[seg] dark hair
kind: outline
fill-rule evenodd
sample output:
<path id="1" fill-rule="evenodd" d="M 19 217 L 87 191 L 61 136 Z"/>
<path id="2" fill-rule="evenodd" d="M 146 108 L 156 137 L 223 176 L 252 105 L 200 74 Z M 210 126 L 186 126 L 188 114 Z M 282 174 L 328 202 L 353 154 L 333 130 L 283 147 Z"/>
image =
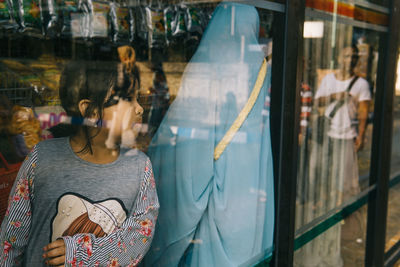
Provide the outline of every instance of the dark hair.
<path id="1" fill-rule="evenodd" d="M 102 123 L 104 103 L 107 96 L 116 83 L 117 75 L 117 62 L 97 62 L 71 61 L 63 69 L 60 80 L 59 93 L 62 106 L 68 115 L 78 121 L 83 121 L 83 118 L 89 117 L 97 112 L 99 121 L 97 122 Z M 54 137 L 73 136 L 82 128 L 86 137 L 87 142 L 85 146 L 79 153 L 84 153 L 88 152 L 92 153 L 91 139 L 97 135 L 91 136 L 89 132 L 88 126 L 76 124 L 60 124 L 50 129 Z M 81 115 L 78 104 L 82 99 L 87 99 L 90 101 L 84 115 Z"/>

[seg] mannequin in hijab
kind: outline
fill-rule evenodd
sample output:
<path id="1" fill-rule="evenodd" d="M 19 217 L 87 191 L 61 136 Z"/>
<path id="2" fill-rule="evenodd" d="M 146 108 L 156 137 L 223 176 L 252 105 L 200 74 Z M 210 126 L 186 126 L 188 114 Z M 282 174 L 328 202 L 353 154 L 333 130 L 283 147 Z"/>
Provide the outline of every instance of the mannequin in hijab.
<path id="1" fill-rule="evenodd" d="M 273 240 L 274 210 L 273 176 L 268 107 L 265 103 L 269 99 L 268 90 L 270 86 L 270 68 L 258 43 L 259 19 L 256 9 L 247 5 L 224 2 L 217 6 L 197 50 L 185 69 L 177 97 L 169 109 L 153 139 L 148 152 L 153 163 L 154 173 L 157 180 L 157 189 L 161 207 L 154 240 L 145 262 L 150 266 L 237 266 L 270 255 Z"/>

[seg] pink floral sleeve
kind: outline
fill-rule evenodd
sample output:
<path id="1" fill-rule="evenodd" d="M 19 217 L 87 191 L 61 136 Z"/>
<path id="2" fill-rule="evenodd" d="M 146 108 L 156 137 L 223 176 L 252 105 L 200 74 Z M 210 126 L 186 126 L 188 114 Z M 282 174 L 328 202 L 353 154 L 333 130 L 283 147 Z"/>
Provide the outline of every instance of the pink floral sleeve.
<path id="1" fill-rule="evenodd" d="M 20 169 L 9 198 L 8 207 L 3 221 L 1 226 L 0 239 L 0 266 L 18 266 L 21 264 L 24 250 L 28 242 L 28 238 L 31 224 L 31 204 L 34 198 L 33 191 L 34 172 L 35 170 L 37 159 L 37 152 L 35 147 L 25 160 Z"/>
<path id="2" fill-rule="evenodd" d="M 121 226 L 121 227 L 105 237 L 96 237 L 92 234 L 77 234 L 71 237 L 63 237 L 66 248 L 66 259 L 65 266 L 136 266 L 141 260 L 149 248 L 153 237 L 159 206 L 154 178 L 150 161 L 147 160 L 141 185 L 141 188 L 135 202 L 135 207 L 129 216 Z"/>

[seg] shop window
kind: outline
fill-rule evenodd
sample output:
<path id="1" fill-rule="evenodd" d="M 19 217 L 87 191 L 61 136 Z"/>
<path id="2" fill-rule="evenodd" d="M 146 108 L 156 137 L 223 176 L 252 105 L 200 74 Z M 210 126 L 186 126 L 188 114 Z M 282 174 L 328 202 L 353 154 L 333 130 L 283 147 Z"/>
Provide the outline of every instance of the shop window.
<path id="1" fill-rule="evenodd" d="M 270 91 L 272 60 L 272 23 L 275 15 L 259 2 L 256 9 L 253 5 L 214 1 L 169 1 L 62 1 L 11 1 L 0 2 L 0 70 L 1 152 L 9 163 L 21 164 L 22 159 L 28 155 L 19 175 L 10 172 L 17 184 L 11 191 L 11 184 L 2 183 L 11 195 L 8 210 L 5 214 L 0 239 L 0 261 L 14 262 L 17 242 L 27 242 L 27 225 L 31 223 L 29 241 L 35 247 L 20 251 L 25 261 L 34 266 L 43 265 L 43 247 L 64 237 L 67 263 L 87 266 L 108 265 L 133 266 L 140 262 L 162 266 L 212 266 L 251 265 L 271 256 L 274 231 L 274 183 L 269 121 Z M 51 261 L 56 259 L 45 255 Z"/>

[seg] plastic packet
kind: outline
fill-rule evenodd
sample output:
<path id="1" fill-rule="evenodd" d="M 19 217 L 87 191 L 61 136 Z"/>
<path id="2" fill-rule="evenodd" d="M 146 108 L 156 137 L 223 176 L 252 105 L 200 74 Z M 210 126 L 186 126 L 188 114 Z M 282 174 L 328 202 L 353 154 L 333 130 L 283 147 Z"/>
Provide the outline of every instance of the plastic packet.
<path id="1" fill-rule="evenodd" d="M 190 7 L 188 8 L 184 8 L 184 9 L 186 12 L 187 30 L 192 33 L 197 33 L 201 35 L 203 32 L 203 27 L 202 27 L 204 19 L 202 18 L 202 14 L 199 9 L 198 9 L 194 7 Z"/>
<path id="2" fill-rule="evenodd" d="M 43 21 L 42 0 L 16 0 L 17 2 L 16 6 L 17 8 L 18 20 L 21 31 L 26 32 L 26 31 L 31 32 L 43 34 L 44 32 Z"/>
<path id="3" fill-rule="evenodd" d="M 181 36 L 187 33 L 186 18 L 186 10 L 188 8 L 184 5 L 180 5 L 182 6 L 175 6 L 175 10 L 176 10 L 175 14 L 175 18 L 172 26 L 175 30 L 173 32 L 173 36 L 176 37 Z"/>
<path id="4" fill-rule="evenodd" d="M 92 23 L 88 26 L 91 28 L 90 37 L 99 37 L 103 38 L 109 36 L 109 32 L 110 26 L 108 20 L 108 18 L 110 10 L 110 6 L 107 2 L 93 1 L 92 4 Z M 86 0 L 90 3 L 92 1 L 90 0 Z"/>
<path id="5" fill-rule="evenodd" d="M 54 37 L 58 35 L 59 35 L 59 23 L 57 9 L 56 5 L 55 0 L 44 0 L 46 3 L 48 14 L 47 13 L 48 21 L 46 21 L 46 25 L 45 29 L 46 31 L 46 35 L 51 36 L 49 37 Z"/>
<path id="6" fill-rule="evenodd" d="M 172 6 L 170 6 L 164 9 L 164 17 L 165 31 L 165 35 L 167 44 L 169 44 L 172 40 L 173 33 L 175 29 L 173 26 L 176 26 L 174 22 L 175 10 Z"/>
<path id="7" fill-rule="evenodd" d="M 165 34 L 164 15 L 164 11 L 160 8 L 146 7 L 147 28 L 149 33 L 148 38 L 149 36 L 149 47 L 153 48 L 158 47 L 163 47 L 165 43 Z"/>
<path id="8" fill-rule="evenodd" d="M 15 22 L 15 20 L 13 14 L 13 2 L 10 0 L 0 0 L 0 25 L 3 27 L 8 27 L 6 26 L 12 27 L 16 25 Z"/>
<path id="9" fill-rule="evenodd" d="M 87 39 L 93 35 L 93 4 L 91 0 L 73 0 L 69 3 L 65 2 L 69 5 L 64 7 L 68 8 L 65 10 L 69 14 L 70 20 L 63 23 L 67 30 L 68 28 L 67 23 L 69 23 L 69 27 L 72 37 L 77 38 L 82 38 Z M 62 32 L 65 32 L 68 36 L 68 30 Z"/>
<path id="10" fill-rule="evenodd" d="M 134 12 L 136 20 L 136 31 L 138 38 L 147 43 L 148 37 L 147 17 L 146 14 L 146 8 L 142 6 L 138 6 L 134 8 Z"/>
<path id="11" fill-rule="evenodd" d="M 78 4 L 77 0 L 62 0 L 60 3 L 60 11 L 62 19 L 61 34 L 63 36 L 72 36 L 72 30 L 74 22 L 73 17 L 75 16 L 72 14 L 77 14 L 78 12 Z M 79 29 L 79 22 L 77 25 Z"/>
<path id="12" fill-rule="evenodd" d="M 130 9 L 126 7 L 122 7 L 115 3 L 110 3 L 110 14 L 112 29 L 113 29 L 112 34 L 112 38 L 113 42 L 118 43 L 129 43 L 130 40 L 131 16 L 132 18 Z"/>
<path id="13" fill-rule="evenodd" d="M 133 9 L 129 8 L 129 41 L 132 42 L 135 40 L 136 30 L 136 22 L 134 14 Z"/>

